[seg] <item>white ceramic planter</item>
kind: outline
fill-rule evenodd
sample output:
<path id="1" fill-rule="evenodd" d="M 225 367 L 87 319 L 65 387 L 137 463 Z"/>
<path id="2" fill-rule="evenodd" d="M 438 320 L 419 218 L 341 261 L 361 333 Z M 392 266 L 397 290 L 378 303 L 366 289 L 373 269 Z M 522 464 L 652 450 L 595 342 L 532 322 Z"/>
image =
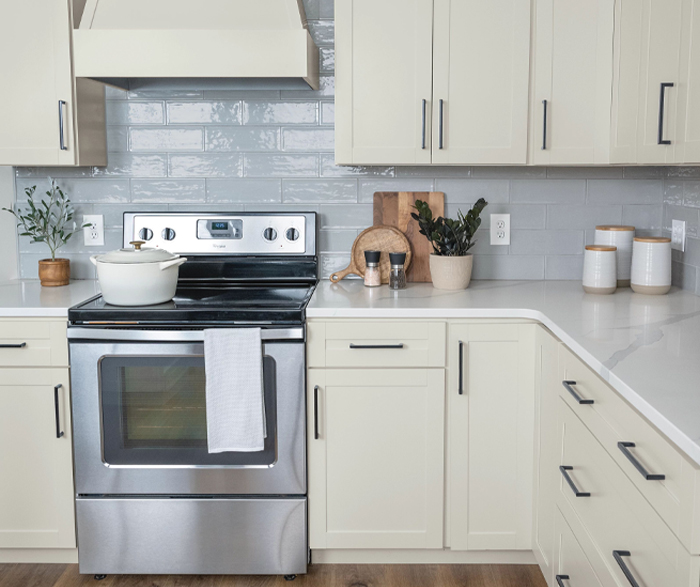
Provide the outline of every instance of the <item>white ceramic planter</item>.
<path id="1" fill-rule="evenodd" d="M 432 281 L 435 288 L 446 290 L 459 290 L 466 289 L 470 283 L 473 266 L 473 255 L 457 256 L 453 257 L 430 254 L 430 268 Z"/>
<path id="2" fill-rule="evenodd" d="M 631 226 L 615 225 L 604 225 L 596 227 L 594 245 L 613 246 L 617 248 L 617 287 L 630 287 L 631 271 L 633 244 L 635 233 L 635 227 Z"/>
<path id="3" fill-rule="evenodd" d="M 597 245 L 590 245 L 585 247 L 583 279 L 583 288 L 586 293 L 597 294 L 611 294 L 615 292 L 617 288 L 617 251 L 616 247 Z"/>
<path id="4" fill-rule="evenodd" d="M 666 294 L 670 290 L 672 281 L 671 244 L 671 239 L 662 237 L 634 238 L 631 280 L 632 290 L 637 293 L 656 295 Z"/>
<path id="5" fill-rule="evenodd" d="M 97 269 L 97 274 L 104 300 L 107 304 L 119 306 L 133 306 L 156 305 L 170 301 L 175 295 L 179 273 L 179 268 L 187 259 L 160 249 L 140 249 L 141 242 L 136 242 L 135 249 L 123 249 L 100 255 L 94 255 L 89 258 Z"/>

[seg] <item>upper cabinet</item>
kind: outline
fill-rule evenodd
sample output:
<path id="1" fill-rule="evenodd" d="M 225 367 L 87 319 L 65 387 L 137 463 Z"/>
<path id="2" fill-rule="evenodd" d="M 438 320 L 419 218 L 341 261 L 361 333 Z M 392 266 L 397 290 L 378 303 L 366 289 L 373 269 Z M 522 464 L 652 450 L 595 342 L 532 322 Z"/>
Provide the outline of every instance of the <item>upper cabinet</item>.
<path id="1" fill-rule="evenodd" d="M 435 0 L 434 12 L 433 97 L 433 118 L 432 163 L 437 164 L 525 164 L 527 155 L 527 125 L 530 36 L 530 3 L 517 0 L 466 1 L 462 0 Z"/>
<path id="2" fill-rule="evenodd" d="M 88 80 L 76 80 L 72 72 L 71 43 L 73 24 L 73 7 L 70 0 L 26 0 L 21 2 L 4 3 L 0 20 L 0 52 L 4 57 L 0 63 L 0 74 L 5 88 L 0 116 L 0 165 L 40 166 L 106 165 L 106 147 L 104 85 Z"/>

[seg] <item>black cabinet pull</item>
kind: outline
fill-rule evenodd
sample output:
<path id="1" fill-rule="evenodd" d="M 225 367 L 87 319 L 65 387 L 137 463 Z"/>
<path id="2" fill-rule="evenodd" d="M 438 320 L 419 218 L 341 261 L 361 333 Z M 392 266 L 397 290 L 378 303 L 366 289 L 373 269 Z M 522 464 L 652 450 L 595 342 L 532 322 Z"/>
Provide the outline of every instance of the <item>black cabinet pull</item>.
<path id="1" fill-rule="evenodd" d="M 464 376 L 464 355 L 463 351 L 464 347 L 464 342 L 459 340 L 459 375 L 458 394 L 463 396 L 464 390 L 464 382 L 463 384 Z"/>
<path id="2" fill-rule="evenodd" d="M 427 100 L 423 98 L 422 103 L 422 122 L 421 149 L 426 149 L 426 136 L 427 114 Z"/>
<path id="3" fill-rule="evenodd" d="M 13 348 L 17 348 L 17 349 L 21 348 L 25 348 L 27 345 L 26 341 L 21 343 L 16 343 L 0 344 L 0 348 L 6 348 L 8 349 Z"/>
<path id="4" fill-rule="evenodd" d="M 320 435 L 319 430 L 318 401 L 319 387 L 317 384 L 314 388 L 314 439 L 319 439 Z"/>
<path id="5" fill-rule="evenodd" d="M 373 344 L 367 345 L 357 345 L 353 343 L 350 343 L 349 348 L 352 349 L 404 349 L 404 343 L 394 344 L 381 344 L 371 345 Z"/>
<path id="6" fill-rule="evenodd" d="M 563 581 L 567 581 L 571 578 L 567 575 L 556 575 L 555 578 L 557 583 L 559 587 L 565 587 L 563 583 Z"/>
<path id="7" fill-rule="evenodd" d="M 60 99 L 58 102 L 59 130 L 59 142 L 60 150 L 67 150 L 65 139 L 64 128 L 64 107 L 66 106 L 66 102 Z"/>
<path id="8" fill-rule="evenodd" d="M 578 489 L 568 473 L 568 472 L 574 469 L 570 466 L 560 466 L 559 469 L 564 478 L 577 498 L 580 497 L 590 497 L 591 494 L 588 492 L 582 492 Z"/>
<path id="9" fill-rule="evenodd" d="M 546 99 L 542 101 L 543 105 L 543 137 L 541 150 L 547 150 L 547 118 L 548 102 Z"/>
<path id="10" fill-rule="evenodd" d="M 59 389 L 62 388 L 62 384 L 57 384 L 59 385 L 54 386 L 54 396 L 55 412 L 56 434 L 56 438 L 60 439 L 60 438 L 64 436 L 64 432 L 61 431 L 60 422 L 59 399 Z"/>
<path id="11" fill-rule="evenodd" d="M 444 100 L 440 98 L 439 103 L 439 148 L 441 151 L 444 147 Z"/>
<path id="12" fill-rule="evenodd" d="M 566 380 L 562 382 L 563 387 L 573 396 L 577 403 L 583 405 L 587 405 L 594 404 L 594 400 L 590 399 L 582 399 L 573 387 L 576 383 L 576 381 Z"/>
<path id="13" fill-rule="evenodd" d="M 613 551 L 613 556 L 616 562 L 617 562 L 626 578 L 632 587 L 639 587 L 639 585 L 629 569 L 626 564 L 622 557 L 630 557 L 631 555 L 630 551 L 620 550 Z"/>
<path id="14" fill-rule="evenodd" d="M 636 444 L 632 442 L 618 442 L 617 445 L 620 450 L 646 480 L 653 481 L 665 480 L 665 474 L 650 474 L 646 469 L 629 450 L 631 448 L 635 448 Z"/>
<path id="15" fill-rule="evenodd" d="M 658 132 L 658 145 L 670 145 L 672 141 L 663 139 L 664 133 L 664 124 L 665 106 L 666 88 L 672 88 L 676 85 L 673 83 L 661 83 L 660 86 L 659 115 L 658 119 L 659 123 Z"/>

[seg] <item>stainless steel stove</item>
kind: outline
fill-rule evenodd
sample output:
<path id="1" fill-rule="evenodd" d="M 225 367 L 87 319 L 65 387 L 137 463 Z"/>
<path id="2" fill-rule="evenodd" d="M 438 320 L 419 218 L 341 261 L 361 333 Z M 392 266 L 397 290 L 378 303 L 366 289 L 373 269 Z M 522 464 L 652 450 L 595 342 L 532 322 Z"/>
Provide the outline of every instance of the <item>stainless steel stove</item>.
<path id="1" fill-rule="evenodd" d="M 317 281 L 316 214 L 199 214 L 171 213 L 167 214 L 124 214 L 124 244 L 139 238 L 154 246 L 187 256 L 181 269 L 176 297 L 166 304 L 131 308 L 110 306 L 99 296 L 68 310 L 76 479 L 76 503 L 80 573 L 96 574 L 281 574 L 289 577 L 306 572 L 308 559 L 305 423 L 305 310 Z M 267 437 L 262 452 L 207 453 L 203 337 L 205 328 L 262 327 L 263 371 Z"/>

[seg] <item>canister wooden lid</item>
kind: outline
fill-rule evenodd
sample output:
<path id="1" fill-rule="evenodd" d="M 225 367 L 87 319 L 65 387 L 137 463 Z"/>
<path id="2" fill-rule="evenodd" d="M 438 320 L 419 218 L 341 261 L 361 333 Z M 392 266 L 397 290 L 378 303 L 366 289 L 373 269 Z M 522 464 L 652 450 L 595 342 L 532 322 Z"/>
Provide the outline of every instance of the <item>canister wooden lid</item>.
<path id="1" fill-rule="evenodd" d="M 633 240 L 637 242 L 652 243 L 670 243 L 672 238 L 662 237 L 637 237 Z"/>
<path id="2" fill-rule="evenodd" d="M 586 250 L 593 251 L 612 252 L 617 251 L 617 247 L 613 246 L 597 245 L 587 245 L 585 248 Z"/>
<path id="3" fill-rule="evenodd" d="M 631 232 L 635 231 L 635 226 L 617 225 L 600 225 L 596 226 L 596 230 L 605 231 L 620 231 Z"/>

